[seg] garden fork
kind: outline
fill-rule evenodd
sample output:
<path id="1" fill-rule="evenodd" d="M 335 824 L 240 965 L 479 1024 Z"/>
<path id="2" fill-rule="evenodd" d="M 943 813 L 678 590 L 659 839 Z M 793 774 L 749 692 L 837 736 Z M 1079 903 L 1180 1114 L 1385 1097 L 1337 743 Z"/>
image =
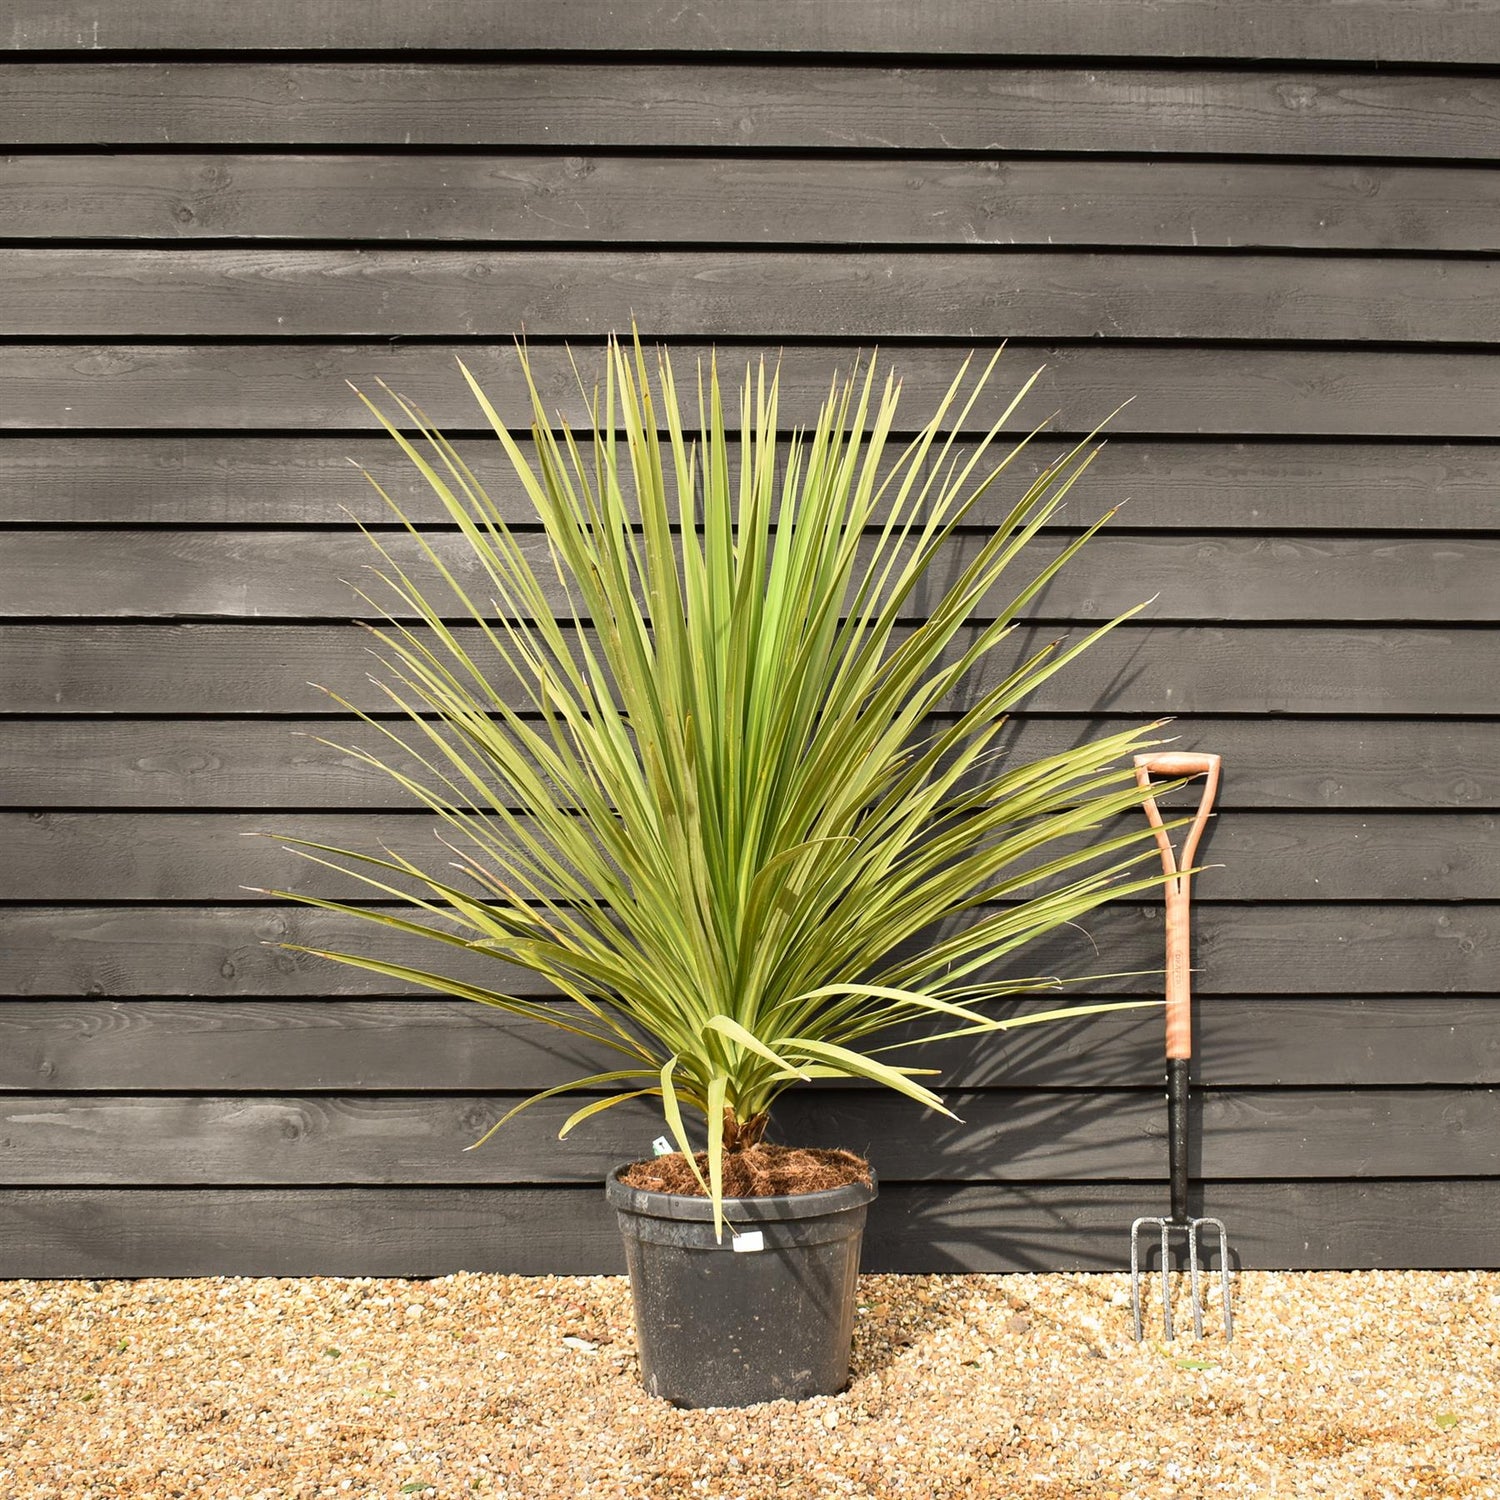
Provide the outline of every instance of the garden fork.
<path id="1" fill-rule="evenodd" d="M 1166 874 L 1166 1067 L 1171 1217 L 1142 1216 L 1131 1227 L 1131 1282 L 1135 1340 L 1143 1339 L 1139 1235 L 1147 1225 L 1159 1229 L 1165 1339 L 1174 1338 L 1170 1291 L 1169 1237 L 1174 1230 L 1186 1233 L 1195 1334 L 1203 1335 L 1203 1308 L 1200 1283 L 1201 1235 L 1206 1227 L 1217 1231 L 1225 1339 L 1232 1337 L 1227 1233 L 1217 1218 L 1190 1217 L 1187 1210 L 1188 1168 L 1187 1155 L 1191 1045 L 1190 934 L 1190 870 L 1217 791 L 1221 763 L 1219 755 L 1174 753 L 1135 756 L 1136 777 L 1141 789 L 1150 791 L 1152 772 L 1168 778 L 1206 776 L 1198 808 L 1184 842 L 1179 866 L 1155 798 L 1148 795 L 1143 805 L 1156 837 Z"/>

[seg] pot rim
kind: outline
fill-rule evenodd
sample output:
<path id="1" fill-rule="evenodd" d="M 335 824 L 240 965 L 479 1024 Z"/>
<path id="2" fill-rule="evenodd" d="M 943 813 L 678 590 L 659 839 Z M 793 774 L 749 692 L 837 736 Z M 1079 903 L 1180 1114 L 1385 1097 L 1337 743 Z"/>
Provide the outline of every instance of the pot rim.
<path id="1" fill-rule="evenodd" d="M 853 1182 L 834 1188 L 803 1193 L 746 1198 L 724 1198 L 723 1209 L 726 1221 L 773 1222 L 814 1218 L 865 1206 L 878 1195 L 878 1178 L 871 1167 L 869 1184 Z M 660 1219 L 696 1221 L 713 1221 L 713 1208 L 709 1199 L 700 1196 L 673 1194 L 628 1186 L 618 1179 L 634 1163 L 626 1161 L 611 1171 L 605 1183 L 607 1201 L 619 1211 Z"/>

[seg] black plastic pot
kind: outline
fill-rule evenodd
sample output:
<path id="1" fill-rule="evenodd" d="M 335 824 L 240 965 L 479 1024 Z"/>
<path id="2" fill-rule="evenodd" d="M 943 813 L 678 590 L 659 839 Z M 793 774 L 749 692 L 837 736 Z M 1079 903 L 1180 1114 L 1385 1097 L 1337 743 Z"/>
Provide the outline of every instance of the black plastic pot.
<path id="1" fill-rule="evenodd" d="M 648 1392 L 682 1407 L 733 1406 L 835 1393 L 847 1385 L 861 1241 L 868 1205 L 876 1195 L 875 1181 L 807 1194 L 725 1200 L 726 1229 L 722 1243 L 715 1240 L 711 1204 L 704 1198 L 637 1190 L 618 1181 L 622 1166 L 606 1182 L 607 1199 L 617 1210 L 630 1274 L 642 1378 Z"/>

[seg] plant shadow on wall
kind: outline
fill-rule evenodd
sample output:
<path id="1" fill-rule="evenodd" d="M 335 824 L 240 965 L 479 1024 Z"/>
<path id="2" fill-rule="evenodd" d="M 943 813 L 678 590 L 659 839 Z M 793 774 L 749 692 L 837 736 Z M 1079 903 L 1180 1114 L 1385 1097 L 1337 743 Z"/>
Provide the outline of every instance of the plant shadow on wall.
<path id="1" fill-rule="evenodd" d="M 1002 505 L 997 524 L 976 525 L 1028 445 L 999 442 L 1032 381 L 968 442 L 992 370 L 960 370 L 932 416 L 891 461 L 900 388 L 871 367 L 832 387 L 812 426 L 782 441 L 778 373 L 748 371 L 732 422 L 714 365 L 697 373 L 695 402 L 681 401 L 669 359 L 611 340 L 600 387 L 580 386 L 592 429 L 581 438 L 553 423 L 524 348 L 519 357 L 532 405 L 529 450 L 463 371 L 535 513 L 541 536 L 514 530 L 461 455 L 400 395 L 392 418 L 364 399 L 439 499 L 470 566 L 454 568 L 391 499 L 421 562 L 404 566 L 376 535 L 376 683 L 403 730 L 338 700 L 392 747 L 389 755 L 334 746 L 395 780 L 441 821 L 437 861 L 291 841 L 302 853 L 365 885 L 379 905 L 273 893 L 383 927 L 420 948 L 535 970 L 564 998 L 555 1004 L 366 952 L 306 949 L 336 962 L 564 1028 L 612 1064 L 531 1096 L 487 1131 L 543 1098 L 580 1093 L 562 1135 L 615 1106 L 656 1099 L 714 1243 L 723 1246 L 725 1184 L 772 1160 L 764 1139 L 773 1104 L 793 1085 L 849 1079 L 953 1118 L 914 1047 L 1155 1002 L 1136 1000 L 996 1008 L 1065 984 L 1031 965 L 1027 951 L 1105 904 L 1161 884 L 1130 758 L 1156 744 L 1157 725 L 1125 728 L 1030 761 L 1002 753 L 1008 713 L 1143 605 L 1073 640 L 1015 653 L 1015 624 L 1098 528 L 1035 545 L 1098 450 L 1076 443 Z M 780 1246 L 787 1188 L 772 1188 L 755 1245 Z M 837 1092 L 812 1090 L 795 1106 L 838 1126 Z M 755 1279 L 774 1257 L 742 1254 L 736 1275 Z M 866 1171 L 857 1211 L 875 1191 Z"/>

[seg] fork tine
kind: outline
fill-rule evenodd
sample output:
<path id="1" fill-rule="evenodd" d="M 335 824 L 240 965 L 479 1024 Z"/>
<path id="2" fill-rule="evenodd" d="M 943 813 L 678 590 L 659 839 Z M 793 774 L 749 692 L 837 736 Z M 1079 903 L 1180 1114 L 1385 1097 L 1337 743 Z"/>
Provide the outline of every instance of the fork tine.
<path id="1" fill-rule="evenodd" d="M 1133 1223 L 1131 1229 L 1131 1292 L 1135 1342 L 1140 1342 L 1143 1338 L 1142 1303 L 1139 1252 L 1139 1234 L 1143 1225 L 1156 1221 L 1146 1218 L 1138 1218 Z"/>
<path id="2" fill-rule="evenodd" d="M 1170 1223 L 1166 1220 L 1161 1220 L 1161 1275 L 1165 1341 L 1172 1342 L 1175 1336 L 1172 1316 L 1170 1282 L 1170 1258 L 1169 1241 Z"/>
<path id="3" fill-rule="evenodd" d="M 1201 1340 L 1203 1334 L 1203 1311 L 1201 1295 L 1199 1230 L 1202 1220 L 1190 1220 L 1187 1230 L 1192 1307 L 1195 1336 Z"/>
<path id="4" fill-rule="evenodd" d="M 1218 1218 L 1204 1217 L 1193 1221 L 1193 1229 L 1195 1236 L 1204 1225 L 1216 1230 L 1219 1244 L 1220 1264 L 1219 1281 L 1226 1343 L 1232 1340 L 1232 1315 L 1230 1285 L 1230 1273 L 1227 1242 L 1227 1234 L 1224 1224 Z"/>

